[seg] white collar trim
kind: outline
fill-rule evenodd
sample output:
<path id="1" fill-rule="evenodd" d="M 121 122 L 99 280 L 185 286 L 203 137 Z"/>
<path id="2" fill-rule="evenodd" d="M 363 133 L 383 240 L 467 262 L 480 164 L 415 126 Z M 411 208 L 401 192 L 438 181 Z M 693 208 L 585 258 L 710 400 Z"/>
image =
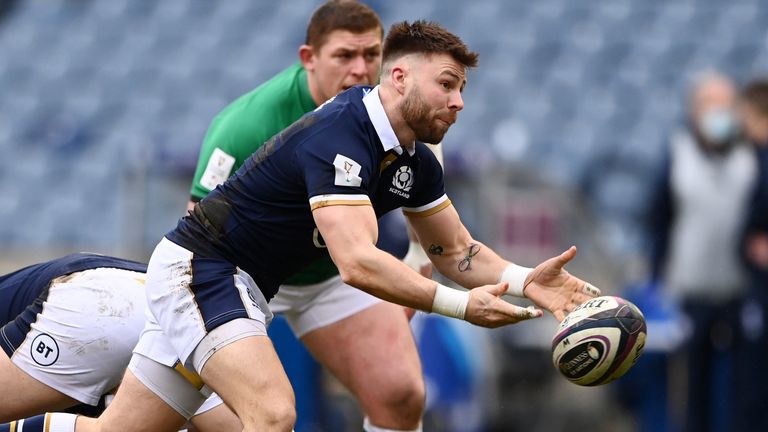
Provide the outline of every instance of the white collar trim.
<path id="1" fill-rule="evenodd" d="M 379 92 L 379 87 L 378 85 L 366 93 L 363 98 L 363 103 L 380 140 L 384 151 L 394 150 L 399 155 L 403 153 L 403 148 L 400 144 L 386 114 L 380 99 Z M 408 152 L 412 157 L 415 152 L 415 145 Z"/>

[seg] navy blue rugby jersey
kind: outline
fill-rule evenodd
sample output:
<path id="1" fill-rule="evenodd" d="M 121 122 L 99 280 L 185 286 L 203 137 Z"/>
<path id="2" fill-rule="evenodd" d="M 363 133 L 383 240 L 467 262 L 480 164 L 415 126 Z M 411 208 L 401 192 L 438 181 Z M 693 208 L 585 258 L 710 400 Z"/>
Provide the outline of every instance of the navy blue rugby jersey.
<path id="1" fill-rule="evenodd" d="M 377 88 L 358 86 L 341 93 L 312 112 L 308 113 L 270 140 L 249 158 L 237 172 L 198 203 L 190 214 L 181 219 L 177 227 L 165 235 L 168 239 L 200 256 L 223 259 L 249 273 L 268 300 L 273 296 L 284 279 L 328 252 L 316 228 L 312 213 L 318 207 L 336 205 L 372 205 L 377 217 L 397 208 L 418 215 L 429 216 L 449 206 L 450 202 L 444 192 L 442 167 L 424 143 L 417 143 L 411 153 L 400 146 L 380 101 Z"/>
<path id="2" fill-rule="evenodd" d="M 32 265 L 0 277 L 0 327 L 14 319 L 33 303 L 45 301 L 40 295 L 48 289 L 52 281 L 59 277 L 86 270 L 100 268 L 114 268 L 146 273 L 146 264 L 118 258 L 89 253 L 76 253 L 67 256 L 42 263 Z"/>

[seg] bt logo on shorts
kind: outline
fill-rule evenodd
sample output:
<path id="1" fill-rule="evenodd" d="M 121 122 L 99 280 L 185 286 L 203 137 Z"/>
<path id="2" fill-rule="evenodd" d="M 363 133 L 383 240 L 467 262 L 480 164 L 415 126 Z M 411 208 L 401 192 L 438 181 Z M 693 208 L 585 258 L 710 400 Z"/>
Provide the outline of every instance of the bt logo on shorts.
<path id="1" fill-rule="evenodd" d="M 33 360 L 38 364 L 42 366 L 49 366 L 53 364 L 58 360 L 59 354 L 59 348 L 57 343 L 49 334 L 41 333 L 33 339 L 30 350 Z"/>

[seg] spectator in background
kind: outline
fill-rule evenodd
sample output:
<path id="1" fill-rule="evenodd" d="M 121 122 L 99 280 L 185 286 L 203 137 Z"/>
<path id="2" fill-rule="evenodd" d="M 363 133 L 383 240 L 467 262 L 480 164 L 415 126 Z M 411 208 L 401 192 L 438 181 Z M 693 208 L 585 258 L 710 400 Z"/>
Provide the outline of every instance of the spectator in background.
<path id="1" fill-rule="evenodd" d="M 742 322 L 745 338 L 745 345 L 739 364 L 740 402 L 738 406 L 742 411 L 737 417 L 736 427 L 742 430 L 768 430 L 768 413 L 764 393 L 764 386 L 768 381 L 768 373 L 762 365 L 763 360 L 768 352 L 768 333 L 765 321 L 768 314 L 768 79 L 751 82 L 744 89 L 741 96 L 740 111 L 743 122 L 745 136 L 755 147 L 758 163 L 758 175 L 753 192 L 744 232 L 744 240 L 742 252 L 749 272 L 749 295 L 742 311 Z"/>
<path id="2" fill-rule="evenodd" d="M 745 291 L 744 271 L 739 263 L 738 247 L 739 237 L 756 171 L 755 161 L 751 150 L 739 141 L 739 124 L 735 111 L 737 92 L 733 82 L 724 76 L 710 74 L 697 81 L 690 95 L 688 125 L 671 136 L 667 158 L 658 180 L 657 191 L 650 209 L 651 232 L 653 245 L 651 263 L 654 280 L 660 281 L 668 296 L 679 302 L 692 325 L 690 337 L 682 347 L 680 364 L 684 364 L 687 384 L 684 430 L 698 432 L 724 430 L 713 425 L 726 426 L 730 417 L 727 405 L 729 390 L 716 383 L 729 378 L 731 357 L 730 350 L 735 347 L 739 302 Z M 725 410 L 710 410 L 712 406 L 725 406 Z"/>

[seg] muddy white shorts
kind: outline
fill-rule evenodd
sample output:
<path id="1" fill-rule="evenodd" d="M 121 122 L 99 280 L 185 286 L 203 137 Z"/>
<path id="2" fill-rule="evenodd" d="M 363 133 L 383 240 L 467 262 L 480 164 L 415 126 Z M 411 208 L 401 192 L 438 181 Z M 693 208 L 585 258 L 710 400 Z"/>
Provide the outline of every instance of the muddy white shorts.
<path id="1" fill-rule="evenodd" d="M 164 238 L 155 249 L 148 265 L 146 289 L 148 313 L 146 326 L 134 351 L 168 366 L 173 366 L 178 360 L 189 369 L 199 373 L 202 364 L 194 365 L 190 362 L 192 353 L 209 332 L 224 324 L 241 318 L 258 322 L 264 336 L 267 327 L 272 318 L 272 314 L 263 295 L 250 276 L 230 263 L 222 259 L 198 257 L 188 250 Z M 219 335 L 232 340 L 236 340 L 236 335 Z"/>
<path id="2" fill-rule="evenodd" d="M 12 338 L 22 343 L 12 345 L 11 361 L 23 371 L 42 383 L 86 404 L 96 405 L 100 398 L 118 385 L 130 360 L 132 350 L 138 339 L 145 322 L 144 274 L 127 270 L 108 268 L 97 268 L 69 274 L 53 280 L 50 287 L 20 317 L 6 325 L 5 330 L 16 332 L 18 337 L 6 337 L 6 346 Z"/>

